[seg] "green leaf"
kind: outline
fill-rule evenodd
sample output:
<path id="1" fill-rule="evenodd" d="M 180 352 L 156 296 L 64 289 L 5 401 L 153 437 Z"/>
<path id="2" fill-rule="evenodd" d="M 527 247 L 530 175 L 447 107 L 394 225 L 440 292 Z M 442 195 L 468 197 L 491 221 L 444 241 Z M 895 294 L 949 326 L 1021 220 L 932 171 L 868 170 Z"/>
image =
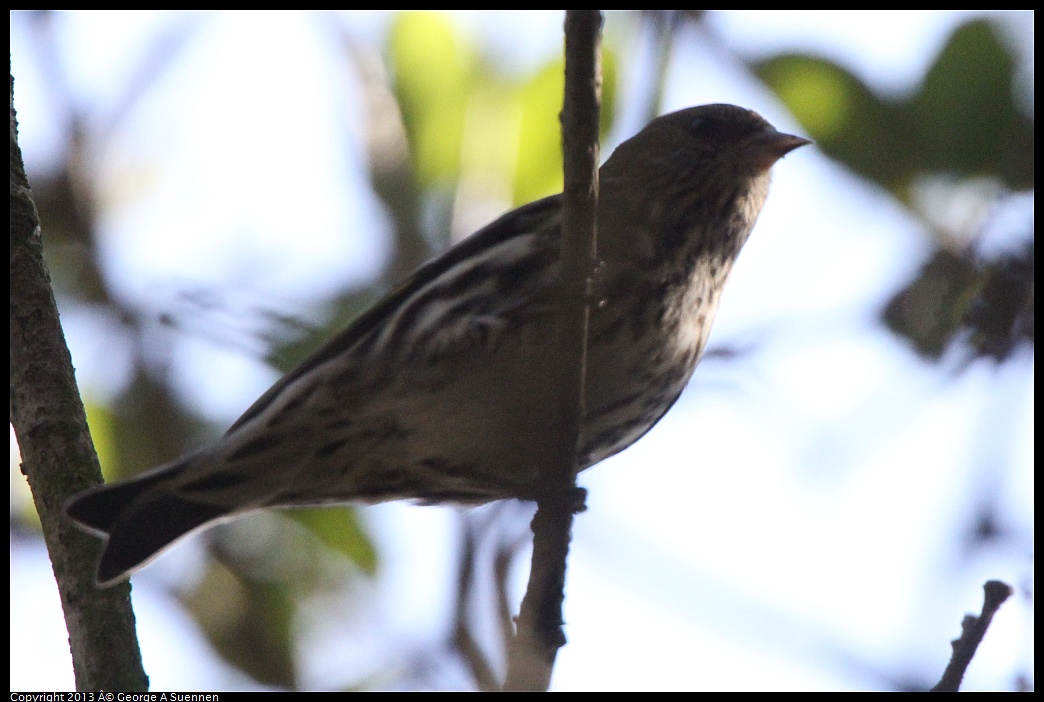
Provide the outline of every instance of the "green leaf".
<path id="1" fill-rule="evenodd" d="M 1032 123 L 1017 107 L 1013 89 L 1015 61 L 993 24 L 985 20 L 976 20 L 962 25 L 955 30 L 927 73 L 922 87 L 911 105 L 913 123 L 917 125 L 922 167 L 969 176 L 1002 174 L 1013 188 L 1031 187 L 1033 180 L 1033 138 Z"/>
<path id="2" fill-rule="evenodd" d="M 469 95 L 475 81 L 476 63 L 474 49 L 463 40 L 450 18 L 442 13 L 425 11 L 399 13 L 392 24 L 388 43 L 394 78 L 393 89 L 397 97 L 408 136 L 419 180 L 422 185 L 431 186 L 447 179 L 455 180 L 459 172 L 464 120 Z"/>
<path id="3" fill-rule="evenodd" d="M 778 94 L 823 152 L 883 186 L 903 201 L 909 202 L 909 187 L 919 173 L 941 171 L 961 177 L 1000 176 L 1012 190 L 1033 187 L 1033 121 L 1019 110 L 1014 88 L 1015 59 L 999 35 L 998 27 L 986 20 L 975 20 L 957 27 L 927 73 L 921 87 L 907 100 L 889 101 L 870 90 L 859 78 L 830 60 L 798 54 L 782 55 L 751 65 L 757 74 Z"/>
<path id="4" fill-rule="evenodd" d="M 843 162 L 864 176 L 880 183 L 894 192 L 903 190 L 911 169 L 907 130 L 901 128 L 902 115 L 879 98 L 858 78 L 842 67 L 826 59 L 796 54 L 786 54 L 753 65 L 754 70 L 780 97 L 822 152 Z"/>
<path id="5" fill-rule="evenodd" d="M 373 543 L 359 522 L 357 509 L 324 507 L 318 508 L 287 510 L 284 514 L 306 527 L 328 548 L 347 557 L 351 562 L 368 574 L 373 574 L 376 570 L 378 559 Z"/>
<path id="6" fill-rule="evenodd" d="M 243 671 L 262 684 L 291 689 L 297 685 L 292 632 L 292 625 L 296 608 L 284 585 L 247 579 L 215 563 L 206 572 L 204 580 L 192 591 L 182 595 L 182 602 L 191 612 L 210 643 L 223 659 Z"/>
<path id="7" fill-rule="evenodd" d="M 532 76 L 521 88 L 521 117 L 514 180 L 514 205 L 520 205 L 562 191 L 562 160 L 560 114 L 562 108 L 564 88 L 564 60 L 560 57 L 549 62 Z M 614 52 L 604 47 L 602 57 L 602 106 L 600 116 L 600 135 L 603 139 L 613 124 L 617 63 Z"/>

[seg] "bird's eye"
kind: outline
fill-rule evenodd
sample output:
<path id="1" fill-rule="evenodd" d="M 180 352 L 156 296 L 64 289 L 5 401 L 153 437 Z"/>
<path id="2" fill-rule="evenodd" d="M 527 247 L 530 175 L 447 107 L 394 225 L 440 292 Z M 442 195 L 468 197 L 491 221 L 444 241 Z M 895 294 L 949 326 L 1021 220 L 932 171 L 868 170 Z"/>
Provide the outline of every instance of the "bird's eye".
<path id="1" fill-rule="evenodd" d="M 714 115 L 701 115 L 693 118 L 690 124 L 690 130 L 693 137 L 702 142 L 722 146 L 739 142 L 748 136 L 754 131 L 749 123 L 739 120 L 721 117 Z"/>
<path id="2" fill-rule="evenodd" d="M 693 134 L 698 137 L 707 137 L 713 135 L 721 126 L 720 121 L 711 117 L 701 116 L 693 119 L 690 124 L 690 128 Z"/>
<path id="3" fill-rule="evenodd" d="M 692 120 L 690 127 L 694 133 L 698 133 L 705 128 L 707 123 L 707 119 L 703 117 L 697 117 Z"/>

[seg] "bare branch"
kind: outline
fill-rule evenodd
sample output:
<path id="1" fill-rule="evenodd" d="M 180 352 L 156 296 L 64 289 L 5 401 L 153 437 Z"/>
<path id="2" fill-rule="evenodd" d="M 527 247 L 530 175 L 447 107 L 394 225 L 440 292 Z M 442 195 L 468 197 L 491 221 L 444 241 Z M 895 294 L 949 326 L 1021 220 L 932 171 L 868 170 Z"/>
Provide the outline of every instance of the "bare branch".
<path id="1" fill-rule="evenodd" d="M 142 667 L 127 584 L 99 591 L 93 581 L 98 542 L 74 528 L 61 511 L 66 497 L 101 482 L 101 472 L 75 381 L 70 355 L 65 342 L 45 260 L 38 214 L 25 173 L 18 138 L 11 75 L 10 150 L 10 417 L 21 450 L 22 470 L 29 481 L 64 609 L 78 690 L 145 691 L 149 683 Z"/>
<path id="2" fill-rule="evenodd" d="M 940 681 L 931 691 L 936 692 L 958 692 L 965 673 L 994 615 L 1002 604 L 1012 593 L 1012 588 L 1003 582 L 990 580 L 984 584 L 984 602 L 982 612 L 979 616 L 967 615 L 962 623 L 962 635 L 952 642 L 953 651 L 951 659 Z"/>
<path id="3" fill-rule="evenodd" d="M 565 25 L 566 43 L 565 99 L 561 117 L 563 128 L 564 174 L 561 291 L 557 344 L 553 351 L 548 408 L 550 436 L 539 466 L 542 489 L 533 523 L 534 547 L 529 582 L 518 620 L 518 630 L 510 656 L 506 688 L 512 690 L 547 690 L 558 649 L 565 643 L 561 610 L 572 515 L 582 508 L 583 493 L 575 487 L 577 449 L 583 415 L 590 280 L 597 254 L 598 129 L 601 85 L 599 49 L 602 18 L 599 10 L 572 10 L 567 12 Z"/>

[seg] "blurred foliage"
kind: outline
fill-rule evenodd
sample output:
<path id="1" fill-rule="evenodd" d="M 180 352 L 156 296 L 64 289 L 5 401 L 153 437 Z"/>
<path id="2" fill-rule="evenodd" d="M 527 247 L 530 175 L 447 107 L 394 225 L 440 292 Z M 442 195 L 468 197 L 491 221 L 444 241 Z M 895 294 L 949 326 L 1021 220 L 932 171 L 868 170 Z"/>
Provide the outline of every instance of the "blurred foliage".
<path id="1" fill-rule="evenodd" d="M 331 30 L 326 17 L 317 16 L 346 65 L 375 99 L 366 115 L 372 187 L 393 223 L 394 257 L 374 287 L 346 289 L 327 302 L 328 319 L 317 329 L 264 309 L 256 312 L 268 330 L 269 362 L 286 371 L 375 301 L 377 292 L 450 244 L 452 230 L 469 227 L 467 208 L 491 203 L 500 210 L 553 193 L 561 189 L 560 112 L 563 88 L 563 59 L 557 52 L 526 73 L 501 64 L 481 36 L 468 35 L 449 15 L 436 12 L 401 12 L 393 17 L 383 44 L 383 70 L 374 70 L 366 49 L 347 31 Z M 199 334 L 200 320 L 223 303 L 187 290 L 183 309 L 166 312 L 159 319 L 112 294 L 97 242 L 104 184 L 96 181 L 93 160 L 105 151 L 101 146 L 151 93 L 162 76 L 181 60 L 208 25 L 208 14 L 175 16 L 127 80 L 104 123 L 88 122 L 63 73 L 57 13 L 42 11 L 31 14 L 35 45 L 46 60 L 41 62 L 68 130 L 65 159 L 54 172 L 33 175 L 34 192 L 41 215 L 48 257 L 63 305 L 90 306 L 133 347 L 132 376 L 119 396 L 104 404 L 86 398 L 96 445 L 108 480 L 123 479 L 182 454 L 213 436 L 215 430 L 187 408 L 175 393 L 165 352 L 179 336 Z M 350 590 L 356 578 L 376 573 L 381 558 L 353 509 L 301 509 L 262 515 L 209 530 L 201 540 L 210 554 L 200 579 L 178 596 L 221 658 L 265 685 L 292 689 L 298 685 L 294 623 L 302 607 L 317 596 Z M 611 45 L 603 52 L 603 135 L 610 129 L 615 111 L 616 61 Z"/>
<path id="2" fill-rule="evenodd" d="M 456 180 L 460 170 L 464 128 L 468 101 L 481 70 L 474 48 L 466 43 L 458 34 L 454 24 L 448 16 L 435 12 L 410 12 L 401 14 L 393 21 L 388 43 L 394 75 L 394 90 L 411 146 L 411 153 L 418 180 L 424 188 L 446 180 Z"/>
<path id="3" fill-rule="evenodd" d="M 998 362 L 1005 361 L 1021 346 L 1034 346 L 1034 246 L 1032 240 L 1019 249 L 992 259 L 983 259 L 967 251 L 955 252 L 939 247 L 913 279 L 892 297 L 882 312 L 883 323 L 896 334 L 908 340 L 923 357 L 938 359 L 958 342 L 966 356 L 988 358 Z"/>
<path id="4" fill-rule="evenodd" d="M 306 529 L 317 536 L 322 546 L 344 556 L 365 573 L 371 575 L 376 572 L 378 561 L 376 550 L 359 521 L 357 511 L 322 508 L 292 510 L 288 515 Z"/>
<path id="5" fill-rule="evenodd" d="M 928 359 L 938 358 L 958 340 L 971 356 L 1003 360 L 1021 345 L 1033 343 L 1033 264 L 1032 221 L 1027 228 L 1028 244 L 989 256 L 919 208 L 917 190 L 925 175 L 941 173 L 959 183 L 983 177 L 999 182 L 1006 193 L 1033 188 L 1033 121 L 1014 92 L 1016 62 L 994 23 L 977 19 L 955 29 L 917 89 L 902 98 L 880 96 L 853 73 L 832 61 L 804 54 L 786 54 L 750 64 L 752 71 L 777 93 L 823 152 L 885 189 L 920 216 L 937 238 L 925 264 L 882 310 L 883 323 Z M 392 221 L 395 255 L 374 288 L 385 287 L 449 244 L 451 231 L 471 228 L 468 207 L 494 204 L 501 210 L 555 192 L 561 188 L 560 112 L 563 62 L 558 53 L 523 76 L 500 65 L 481 36 L 469 36 L 444 13 L 406 11 L 394 17 L 383 45 L 383 71 L 370 70 L 349 33 L 334 34 L 337 52 L 362 84 L 360 93 L 381 96 L 368 109 L 371 187 Z M 236 523 L 210 531 L 205 541 L 212 556 L 200 581 L 180 597 L 223 659 L 265 684 L 292 689 L 297 683 L 295 618 L 309 598 L 351 587 L 358 578 L 379 569 L 380 555 L 351 509 L 295 510 L 251 519 L 249 528 L 266 532 L 253 538 Z M 113 295 L 102 271 L 96 236 L 99 201 L 92 162 L 110 134 L 90 132 L 57 61 L 43 62 L 67 116 L 68 152 L 58 171 L 33 181 L 55 283 L 66 304 L 95 306 L 134 347 L 134 374 L 124 393 L 107 406 L 88 403 L 95 439 L 109 477 L 129 475 L 196 447 L 209 428 L 175 395 L 165 366 L 146 350 L 182 323 L 177 317 L 157 322 Z M 170 30 L 128 84 L 105 128 L 118 124 L 206 24 L 206 15 L 192 15 Z M 271 362 L 285 371 L 369 305 L 377 295 L 370 287 L 346 289 L 327 303 L 328 320 L 301 339 L 285 334 L 272 349 Z M 648 111 L 657 111 L 675 36 L 697 24 L 706 30 L 705 11 L 642 11 L 640 18 L 659 57 L 654 77 L 634 92 L 647 92 Z M 603 55 L 603 136 L 617 114 L 618 52 L 608 33 Z M 45 55 L 61 56 L 48 11 L 34 14 L 36 48 Z"/>
<path id="6" fill-rule="evenodd" d="M 295 662 L 293 622 L 299 593 L 285 583 L 267 581 L 212 563 L 207 568 L 203 580 L 191 591 L 181 596 L 182 603 L 193 616 L 210 643 L 223 659 L 264 685 L 292 689 L 296 687 L 297 678 Z"/>
<path id="7" fill-rule="evenodd" d="M 200 583 L 179 597 L 221 657 L 264 685 L 292 689 L 299 687 L 296 644 L 299 634 L 295 629 L 300 606 L 316 593 L 341 592 L 358 578 L 359 570 L 371 576 L 377 567 L 377 553 L 357 518 L 357 510 L 312 508 L 257 515 L 251 523 L 234 523 L 214 528 L 207 536 L 212 556 Z M 297 528 L 286 524 L 291 519 Z"/>
<path id="8" fill-rule="evenodd" d="M 916 92 L 902 99 L 889 99 L 874 92 L 862 80 L 843 67 L 828 60 L 806 55 L 786 54 L 753 64 L 754 71 L 777 93 L 824 153 L 842 162 L 860 174 L 884 187 L 902 202 L 911 203 L 911 186 L 924 171 L 941 171 L 966 177 L 987 175 L 1001 179 L 1011 191 L 1033 187 L 1034 120 L 1023 113 L 1015 88 L 1015 59 L 992 22 L 976 19 L 957 28 L 937 57 Z"/>
<path id="9" fill-rule="evenodd" d="M 393 78 L 393 90 L 407 134 L 417 182 L 422 189 L 456 188 L 463 177 L 504 183 L 513 205 L 519 205 L 561 191 L 561 137 L 558 119 L 564 87 L 564 64 L 561 56 L 555 56 L 529 76 L 517 76 L 498 67 L 495 61 L 483 56 L 474 39 L 463 35 L 449 16 L 432 10 L 400 13 L 393 22 L 387 42 L 388 58 Z M 601 120 L 603 138 L 613 123 L 617 61 L 610 45 L 603 47 L 603 105 Z"/>
<path id="10" fill-rule="evenodd" d="M 831 61 L 807 55 L 789 54 L 754 63 L 751 68 L 778 94 L 822 151 L 905 202 L 935 235 L 934 250 L 918 275 L 895 294 L 880 313 L 883 323 L 927 359 L 938 359 L 957 341 L 967 358 L 983 357 L 1002 361 L 1022 345 L 1033 346 L 1033 221 L 1021 232 L 1007 232 L 1023 243 L 999 254 L 984 255 L 977 244 L 985 223 L 976 221 L 974 232 L 952 231 L 952 224 L 934 216 L 932 205 L 941 195 L 937 186 L 950 182 L 954 191 L 978 179 L 987 179 L 1002 191 L 990 204 L 1000 205 L 1016 191 L 1032 190 L 1034 182 L 1034 120 L 1024 110 L 1025 101 L 1016 91 L 1017 58 L 1004 40 L 1002 28 L 990 20 L 978 19 L 962 24 L 952 33 L 915 91 L 899 99 L 879 95 L 847 69 Z M 926 198 L 923 188 L 933 188 Z"/>

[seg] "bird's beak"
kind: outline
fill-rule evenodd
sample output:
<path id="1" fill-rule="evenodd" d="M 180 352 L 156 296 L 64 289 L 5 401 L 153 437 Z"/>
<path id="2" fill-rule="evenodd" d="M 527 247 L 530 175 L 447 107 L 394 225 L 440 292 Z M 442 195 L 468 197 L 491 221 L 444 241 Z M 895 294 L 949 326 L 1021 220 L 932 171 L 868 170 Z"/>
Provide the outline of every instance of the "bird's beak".
<path id="1" fill-rule="evenodd" d="M 777 161 L 791 151 L 804 145 L 811 144 L 811 140 L 801 137 L 772 130 L 758 137 L 753 146 L 755 163 L 763 171 L 767 171 Z"/>

